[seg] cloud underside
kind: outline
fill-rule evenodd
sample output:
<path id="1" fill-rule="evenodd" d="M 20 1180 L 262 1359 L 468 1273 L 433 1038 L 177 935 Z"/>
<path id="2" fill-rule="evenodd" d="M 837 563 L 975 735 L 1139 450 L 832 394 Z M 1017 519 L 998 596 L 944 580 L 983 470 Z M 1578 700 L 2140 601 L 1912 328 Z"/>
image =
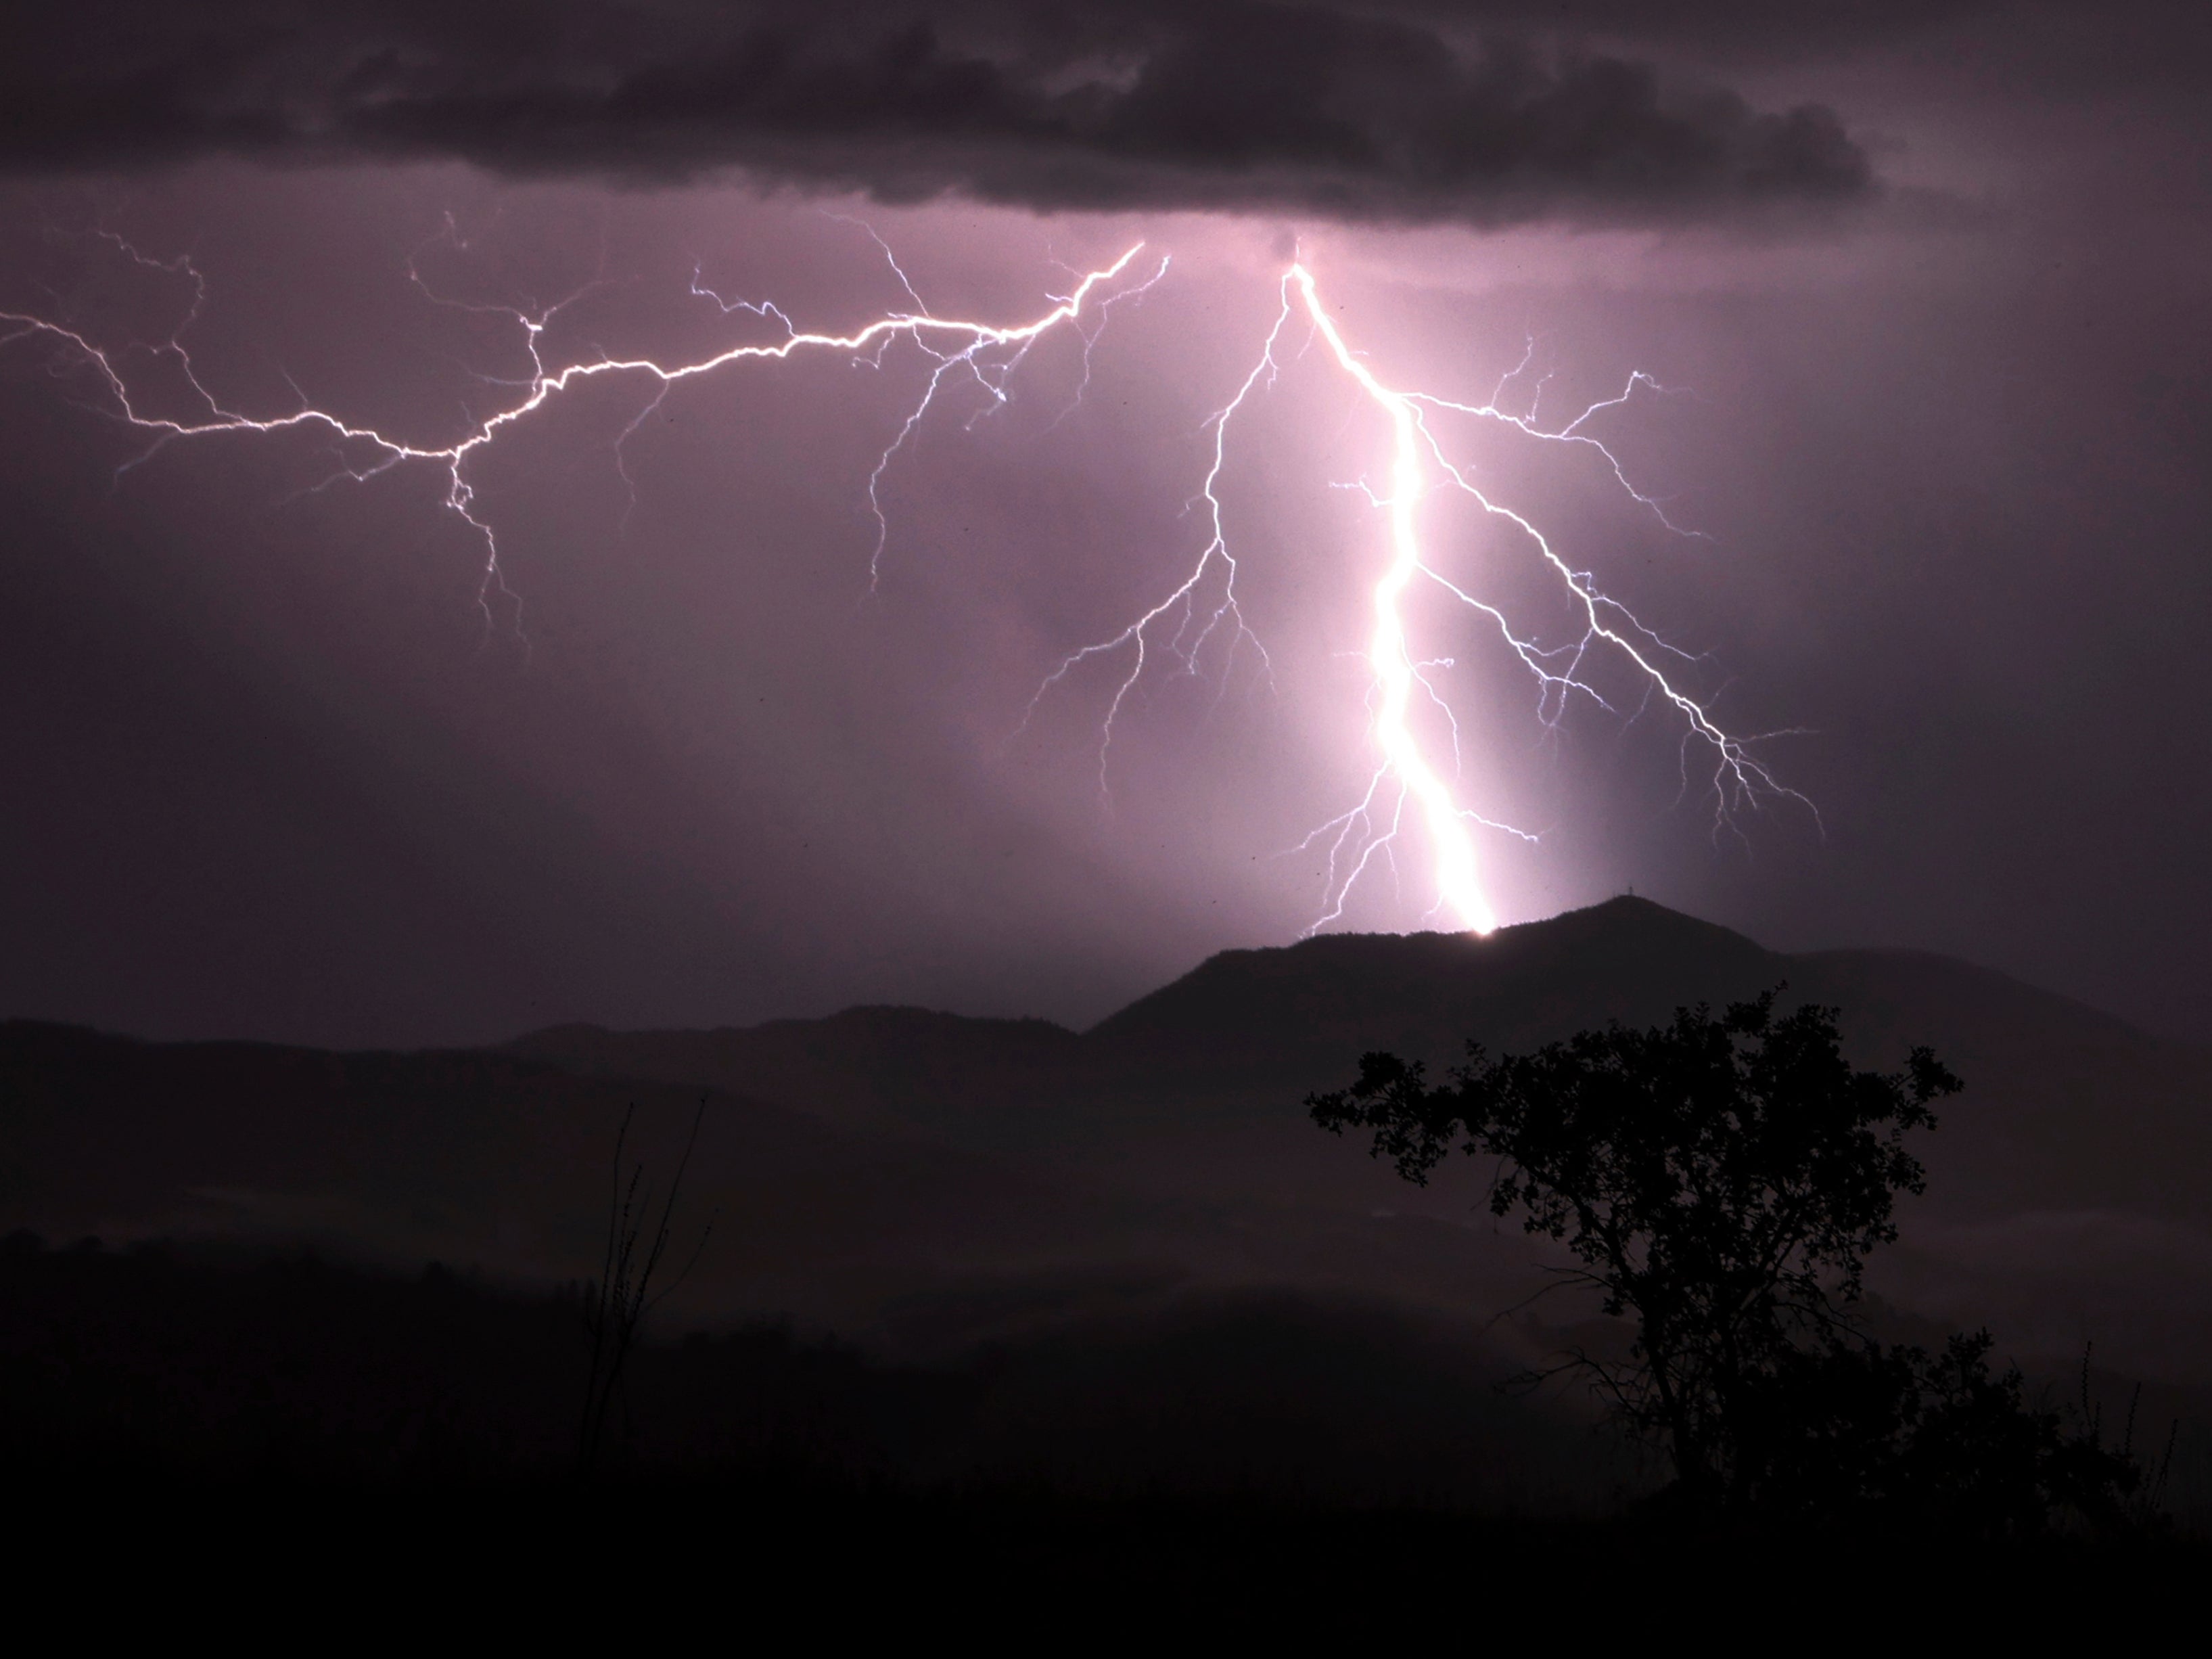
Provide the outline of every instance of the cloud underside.
<path id="1" fill-rule="evenodd" d="M 1027 0 L 932 7 L 658 1 L 626 9 L 570 0 L 433 5 L 413 0 L 343 8 L 252 0 L 194 8 L 99 0 L 39 22 L 0 68 L 0 161 L 17 170 L 144 167 L 226 154 L 276 160 L 459 160 L 510 173 L 572 173 L 670 183 L 740 170 L 756 178 L 910 201 L 950 194 L 1043 209 L 1213 209 L 1388 221 L 1675 222 L 1834 208 L 1869 198 L 1876 186 L 1867 157 L 1832 112 L 1814 105 L 1763 112 L 1728 90 L 1674 83 L 1645 64 L 1337 4 L 1134 0 L 1048 7 Z"/>

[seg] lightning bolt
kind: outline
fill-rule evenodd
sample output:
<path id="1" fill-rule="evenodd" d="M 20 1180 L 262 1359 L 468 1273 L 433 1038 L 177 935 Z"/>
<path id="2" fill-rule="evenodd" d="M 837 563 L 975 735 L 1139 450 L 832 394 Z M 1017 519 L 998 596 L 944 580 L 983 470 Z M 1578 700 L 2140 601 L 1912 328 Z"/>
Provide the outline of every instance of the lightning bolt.
<path id="1" fill-rule="evenodd" d="M 1555 721 L 1571 692 L 1582 691 L 1605 707 L 1604 701 L 1577 672 L 1591 648 L 1608 647 L 1631 665 L 1646 688 L 1672 707 L 1686 725 L 1684 787 L 1690 744 L 1703 744 L 1711 759 L 1716 832 L 1732 827 L 1731 811 L 1784 796 L 1812 811 L 1810 800 L 1780 784 L 1749 747 L 1781 732 L 1739 737 L 1721 727 L 1704 704 L 1671 681 L 1659 662 L 1665 654 L 1683 657 L 1596 587 L 1589 574 L 1573 569 L 1528 518 L 1488 496 L 1445 453 L 1423 412 L 1431 408 L 1499 421 L 1541 441 L 1586 447 L 1601 457 L 1623 489 L 1673 529 L 1656 500 L 1634 489 L 1613 452 L 1580 429 L 1600 410 L 1625 403 L 1638 384 L 1657 385 L 1639 371 L 1618 397 L 1594 404 L 1554 434 L 1497 409 L 1496 399 L 1477 407 L 1385 386 L 1347 345 L 1322 300 L 1311 270 L 1298 263 L 1284 275 L 1285 295 L 1294 289 L 1312 325 L 1338 365 L 1388 417 L 1393 437 L 1389 492 L 1382 503 L 1389 516 L 1391 557 L 1376 587 L 1369 663 L 1380 698 L 1373 725 L 1383 763 L 1376 776 L 1394 775 L 1420 811 L 1432 850 L 1438 904 L 1479 933 L 1494 930 L 1498 917 L 1479 880 L 1469 823 L 1503 829 L 1459 805 L 1406 723 L 1414 684 L 1426 684 L 1408 651 L 1402 606 L 1407 589 L 1424 578 L 1492 623 L 1539 686 L 1539 713 L 1552 697 Z M 1430 484 L 1425 455 L 1447 483 L 1522 534 L 1572 599 L 1585 629 L 1565 651 L 1547 651 L 1516 632 L 1502 612 L 1443 576 L 1422 553 L 1417 509 Z M 1346 879 L 1324 921 L 1341 913 Z"/>
<path id="2" fill-rule="evenodd" d="M 1594 404 L 1555 431 L 1536 425 L 1534 408 L 1517 415 L 1498 407 L 1506 386 L 1528 370 L 1535 344 L 1480 405 L 1386 386 L 1346 342 L 1322 300 L 1315 274 L 1301 261 L 1282 272 L 1279 308 L 1253 368 L 1209 422 L 1212 455 L 1200 489 L 1212 533 L 1185 575 L 1160 600 L 1115 634 L 1078 648 L 1046 675 L 1024 717 L 1089 661 L 1118 658 L 1126 662 L 1109 696 L 1097 753 L 1099 789 L 1105 794 L 1117 719 L 1159 655 L 1173 659 L 1175 673 L 1195 675 L 1208 642 L 1224 637 L 1224 684 L 1236 649 L 1249 641 L 1270 671 L 1273 664 L 1245 622 L 1236 588 L 1240 566 L 1231 547 L 1216 488 L 1227 464 L 1230 425 L 1256 391 L 1273 386 L 1285 332 L 1300 313 L 1334 363 L 1386 419 L 1390 434 L 1387 489 L 1367 494 L 1386 517 L 1388 556 L 1371 591 L 1368 697 L 1376 763 L 1358 801 L 1287 850 L 1327 849 L 1322 907 L 1306 930 L 1310 934 L 1341 918 L 1352 892 L 1380 861 L 1394 870 L 1410 809 L 1428 846 L 1436 901 L 1426 914 L 1447 913 L 1462 928 L 1486 934 L 1498 926 L 1498 912 L 1481 880 L 1473 826 L 1534 842 L 1538 836 L 1489 818 L 1461 803 L 1408 720 L 1417 691 L 1443 714 L 1458 765 L 1458 722 L 1425 672 L 1449 662 L 1413 659 L 1405 613 L 1416 584 L 1433 587 L 1482 620 L 1536 682 L 1538 717 L 1555 727 L 1573 693 L 1612 708 L 1580 672 L 1594 651 L 1613 652 L 1683 721 L 1683 788 L 1689 787 L 1689 754 L 1701 747 L 1711 758 L 1715 835 L 1735 829 L 1735 813 L 1768 799 L 1790 799 L 1819 817 L 1806 796 L 1781 784 L 1753 752 L 1753 745 L 1790 732 L 1732 733 L 1664 670 L 1664 659 L 1693 659 L 1666 642 L 1562 557 L 1529 518 L 1494 499 L 1448 456 L 1429 415 L 1452 413 L 1504 425 L 1536 441 L 1579 447 L 1599 458 L 1620 488 L 1670 532 L 1702 537 L 1671 523 L 1659 501 L 1633 487 L 1617 455 L 1583 428 L 1602 410 L 1624 405 L 1640 386 L 1665 390 L 1638 370 L 1616 396 Z M 1548 648 L 1516 628 L 1504 611 L 1443 574 L 1423 550 L 1419 508 L 1437 487 L 1456 489 L 1520 534 L 1570 598 L 1584 624 L 1578 638 Z"/>
<path id="3" fill-rule="evenodd" d="M 314 489 L 348 478 L 362 483 L 406 463 L 428 464 L 444 471 L 446 507 L 469 525 L 485 550 L 478 603 L 490 625 L 493 596 L 519 604 L 505 580 L 495 526 L 478 514 L 467 471 L 471 459 L 512 428 L 574 386 L 606 376 L 637 376 L 654 386 L 653 398 L 622 435 L 627 438 L 676 385 L 743 363 L 824 350 L 879 363 L 888 345 L 904 338 L 935 362 L 925 386 L 869 475 L 866 495 L 880 532 L 871 563 L 872 581 L 878 572 L 889 525 L 877 492 L 885 471 L 931 408 L 947 375 L 966 370 L 998 401 L 1005 400 L 1004 382 L 1038 338 L 1060 325 L 1073 323 L 1103 287 L 1117 282 L 1144 250 L 1139 242 L 1102 270 L 1089 272 L 1043 313 L 1021 324 L 999 325 L 931 315 L 893 263 L 915 311 L 894 312 L 848 334 L 799 331 L 774 305 L 726 301 L 693 279 L 692 293 L 714 300 L 726 314 L 742 310 L 782 324 L 786 337 L 769 343 L 739 343 L 693 361 L 666 364 L 651 359 L 605 356 L 549 369 L 541 353 L 542 338 L 553 319 L 586 289 L 536 310 L 465 305 L 433 294 L 410 258 L 410 278 L 435 303 L 505 315 L 518 326 L 533 369 L 516 401 L 474 423 L 456 442 L 441 445 L 414 441 L 353 422 L 301 398 L 301 407 L 286 415 L 255 416 L 226 407 L 201 381 L 183 337 L 205 301 L 205 282 L 187 256 L 169 263 L 149 259 L 119 238 L 101 233 L 138 264 L 190 277 L 195 301 L 185 319 L 153 352 L 174 361 L 203 405 L 202 412 L 183 417 L 142 409 L 112 349 L 101 346 L 81 328 L 33 313 L 0 310 L 0 347 L 36 337 L 70 352 L 97 373 L 123 422 L 151 439 L 145 449 L 118 470 L 119 477 L 176 441 L 240 434 L 266 434 L 304 428 L 323 429 L 357 455 Z M 1150 281 L 1165 273 L 1164 259 Z"/>
<path id="4" fill-rule="evenodd" d="M 1531 370 L 1535 343 L 1481 404 L 1387 386 L 1345 339 L 1302 260 L 1281 272 L 1276 312 L 1250 369 L 1201 428 L 1210 453 L 1191 505 L 1202 507 L 1205 538 L 1181 578 L 1120 629 L 1071 652 L 1037 684 L 1020 725 L 1091 663 L 1115 663 L 1099 727 L 1096 777 L 1107 800 L 1117 728 L 1129 700 L 1154 670 L 1196 678 L 1212 653 L 1225 692 L 1237 653 L 1249 650 L 1271 684 L 1274 664 L 1244 616 L 1237 586 L 1242 571 L 1219 491 L 1237 416 L 1276 383 L 1297 321 L 1383 420 L 1389 436 L 1384 488 L 1365 491 L 1386 524 L 1382 568 L 1371 588 L 1365 662 L 1374 763 L 1354 805 L 1309 833 L 1292 851 L 1327 850 L 1322 902 L 1309 933 L 1340 919 L 1352 892 L 1379 864 L 1399 874 L 1398 849 L 1416 830 L 1428 853 L 1436 914 L 1482 933 L 1499 921 L 1480 875 L 1477 830 L 1536 839 L 1462 804 L 1410 718 L 1418 699 L 1442 713 L 1459 776 L 1461 729 L 1431 674 L 1452 660 L 1414 658 L 1407 614 L 1416 593 L 1436 592 L 1495 636 L 1534 681 L 1538 720 L 1554 728 L 1577 694 L 1612 708 L 1582 672 L 1595 653 L 1613 656 L 1681 723 L 1682 784 L 1688 790 L 1692 752 L 1708 756 L 1716 835 L 1735 828 L 1735 813 L 1775 798 L 1812 805 L 1778 782 L 1753 751 L 1767 737 L 1732 734 L 1668 670 L 1689 661 L 1563 557 L 1528 515 L 1493 497 L 1449 451 L 1437 422 L 1449 416 L 1502 425 L 1532 441 L 1588 453 L 1636 502 L 1678 534 L 1657 499 L 1636 489 L 1613 452 L 1585 429 L 1595 416 L 1659 383 L 1638 370 L 1620 390 L 1554 429 L 1536 423 L 1547 374 L 1520 414 L 1499 407 L 1506 388 Z M 650 394 L 613 443 L 617 470 L 629 486 L 623 446 L 680 383 L 751 362 L 822 352 L 879 367 L 891 345 L 903 341 L 927 358 L 930 370 L 871 468 L 863 493 L 877 532 L 869 560 L 870 591 L 877 586 L 890 531 L 880 484 L 950 380 L 966 380 L 986 393 L 983 414 L 1008 402 L 1008 384 L 1040 338 L 1065 325 L 1082 338 L 1084 374 L 1070 410 L 1088 386 L 1092 352 L 1113 305 L 1143 295 L 1168 273 L 1167 258 L 1140 269 L 1141 242 L 1074 283 L 1026 322 L 992 323 L 934 313 L 881 237 L 865 225 L 912 308 L 891 311 L 848 333 L 804 331 L 773 301 L 726 299 L 693 270 L 690 295 L 781 330 L 781 338 L 737 343 L 677 363 L 605 354 L 554 367 L 545 360 L 544 335 L 556 317 L 600 283 L 537 308 L 459 302 L 434 292 L 412 255 L 408 276 L 432 303 L 498 316 L 514 325 L 531 368 L 526 379 L 485 381 L 514 394 L 448 443 L 393 434 L 318 407 L 303 393 L 293 411 L 258 416 L 228 406 L 204 382 L 185 339 L 207 301 L 207 283 L 189 257 L 155 260 L 110 231 L 95 234 L 138 267 L 187 281 L 193 297 L 180 322 L 157 344 L 101 345 L 87 326 L 33 313 L 0 310 L 0 348 L 40 339 L 94 371 L 113 416 L 148 441 L 118 477 L 175 442 L 308 429 L 326 432 L 337 451 L 337 468 L 309 491 L 372 478 L 404 465 L 429 465 L 443 475 L 443 505 L 466 524 L 484 550 L 477 602 L 490 629 L 495 600 L 508 608 L 520 638 L 520 600 L 506 581 L 495 526 L 478 510 L 469 465 L 505 433 L 578 384 L 610 376 L 637 379 Z M 1582 624 L 1577 637 L 1549 647 L 1516 626 L 1501 608 L 1444 575 L 1423 547 L 1422 504 L 1438 489 L 1461 493 L 1511 530 L 1567 598 Z M 158 412 L 132 386 L 128 361 L 139 353 L 168 362 L 197 404 L 186 414 Z M 442 238 L 465 248 L 449 217 Z"/>

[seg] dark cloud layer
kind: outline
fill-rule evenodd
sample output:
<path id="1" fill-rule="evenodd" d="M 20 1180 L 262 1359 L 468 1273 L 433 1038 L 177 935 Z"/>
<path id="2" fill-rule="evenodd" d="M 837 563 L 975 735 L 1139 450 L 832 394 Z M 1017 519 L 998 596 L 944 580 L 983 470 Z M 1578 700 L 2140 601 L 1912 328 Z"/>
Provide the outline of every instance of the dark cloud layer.
<path id="1" fill-rule="evenodd" d="M 322 5 L 264 0 L 188 7 L 106 0 L 53 10 L 0 59 L 0 162 L 18 170 L 152 166 L 212 155 L 297 159 L 459 159 L 507 173 L 574 172 L 653 181 L 740 168 L 760 177 L 915 201 L 950 193 L 1046 209 L 1251 209 L 1383 221 L 1665 222 L 1833 207 L 1869 198 L 1877 186 L 1868 156 L 1832 111 L 1814 103 L 1764 112 L 1734 92 L 1559 37 L 1536 9 L 1383 10 L 1354 4 L 1117 0 L 1077 8 L 1032 0 L 972 0 L 958 5 L 663 3 Z"/>

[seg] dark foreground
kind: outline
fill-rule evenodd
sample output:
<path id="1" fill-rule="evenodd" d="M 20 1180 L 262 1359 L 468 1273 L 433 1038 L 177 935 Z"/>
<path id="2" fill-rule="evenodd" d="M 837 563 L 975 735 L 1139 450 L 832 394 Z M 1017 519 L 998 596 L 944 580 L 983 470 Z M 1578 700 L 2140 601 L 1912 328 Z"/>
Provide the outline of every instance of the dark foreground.
<path id="1" fill-rule="evenodd" d="M 605 1466 L 585 1476 L 575 1458 L 584 1351 L 572 1302 L 495 1294 L 449 1273 L 380 1276 L 305 1258 L 215 1261 L 166 1249 L 47 1249 L 20 1236 L 0 1247 L 0 1482 L 14 1525 L 5 1573 L 17 1608 L 68 1613 L 84 1635 L 144 1626 L 314 1644 L 392 1621 L 435 1646 L 540 1630 L 663 1642 L 705 1618 L 729 1641 L 770 1636 L 828 1646 L 864 1627 L 1054 1650 L 1129 1631 L 1160 1638 L 1196 1627 L 1370 1638 L 1440 1629 L 1467 1643 L 1510 1632 L 1739 1624 L 1746 1639 L 1852 1620 L 1893 1635 L 1940 1607 L 1979 1626 L 2073 1612 L 2120 1623 L 2205 1581 L 2212 1556 L 2183 1534 L 2116 1541 L 2059 1536 L 1997 1546 L 1865 1523 L 1843 1531 L 1694 1526 L 1636 1502 L 1620 1451 L 1583 1426 L 1498 1416 L 1493 1391 L 1452 1375 L 1419 1376 L 1348 1331 L 1248 1307 L 1119 1346 L 1044 1341 L 939 1368 L 894 1364 L 766 1327 L 641 1349 Z"/>
<path id="2" fill-rule="evenodd" d="M 2118 1636 L 2166 1605 L 2194 1603 L 2212 1560 L 2201 1547 L 2171 1540 L 2117 1547 L 2061 1538 L 1996 1548 L 1873 1535 L 1729 1534 L 1681 1529 L 1632 1517 L 1570 1521 L 1174 1498 L 1084 1499 L 1036 1492 L 874 1490 L 763 1473 L 706 1482 L 613 1480 L 586 1488 L 187 1485 L 98 1476 L 15 1488 L 15 1513 L 39 1517 L 10 1564 L 32 1601 L 80 1607 L 97 1631 L 142 1625 L 318 1640 L 398 1624 L 438 1644 L 500 1635 L 672 1642 L 684 1630 L 830 1647 L 862 1632 L 1053 1651 L 1129 1637 L 1157 1643 L 1197 1632 L 1301 1641 L 1443 1635 L 1456 1648 L 1498 1638 L 1733 1631 L 1736 1638 L 1899 1641 L 1948 1628 L 1988 1632 L 2084 1620 Z"/>

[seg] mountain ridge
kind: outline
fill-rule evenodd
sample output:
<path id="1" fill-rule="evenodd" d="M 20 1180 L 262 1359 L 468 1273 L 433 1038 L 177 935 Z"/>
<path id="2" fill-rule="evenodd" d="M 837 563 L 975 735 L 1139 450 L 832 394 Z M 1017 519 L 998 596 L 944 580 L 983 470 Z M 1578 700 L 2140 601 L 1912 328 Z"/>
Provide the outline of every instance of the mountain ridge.
<path id="1" fill-rule="evenodd" d="M 1621 900 L 1489 935 L 1329 935 L 1285 947 L 1221 952 L 1086 1030 L 883 1006 L 753 1026 L 652 1033 L 557 1025 L 494 1048 L 343 1054 L 253 1043 L 159 1044 L 32 1022 L 0 1022 L 0 1224 L 132 1238 L 179 1226 L 366 1243 L 386 1255 L 470 1253 L 527 1277 L 587 1273 L 616 1131 L 632 1106 L 641 1114 L 632 1149 L 664 1170 L 702 1098 L 708 1109 L 695 1197 L 722 1231 L 697 1309 L 788 1312 L 859 1330 L 973 1322 L 1199 1285 L 1279 1285 L 1445 1306 L 1504 1306 L 1524 1292 L 1532 1246 L 1479 1218 L 1480 1171 L 1465 1160 L 1418 1189 L 1307 1120 L 1306 1094 L 1347 1083 L 1370 1048 L 1449 1064 L 1473 1038 L 1495 1051 L 1526 1048 L 1612 1018 L 1635 1024 L 1771 990 L 1840 1006 L 1853 1061 L 1891 1070 L 1924 1042 L 1968 1081 L 1919 1148 L 1931 1190 L 1905 1206 L 1894 1284 L 1904 1300 L 2024 1326 L 2130 1317 L 2212 1376 L 2212 1345 L 2171 1316 L 2212 1292 L 2212 1054 L 2150 1036 L 2106 1012 L 1937 953 L 1856 950 L 1787 954 L 1643 900 Z"/>
<path id="2" fill-rule="evenodd" d="M 580 1047 L 601 1040 L 708 1038 L 898 1022 L 915 1026 L 1021 1032 L 1043 1042 L 1114 1041 L 1152 1024 L 1158 1009 L 1253 964 L 1328 962 L 1365 952 L 1385 957 L 1423 951 L 1440 963 L 1472 958 L 1491 971 L 1555 965 L 1558 957 L 1593 934 L 1608 934 L 1618 942 L 1620 921 L 1629 918 L 1656 939 L 1701 939 L 1716 957 L 1726 956 L 1784 975 L 1797 964 L 1817 970 L 1869 961 L 1919 965 L 1989 982 L 2066 1012 L 2069 1018 L 2106 1022 L 2133 1038 L 2179 1052 L 2212 1054 L 2212 1049 L 2151 1031 L 2122 1015 L 2011 974 L 1941 951 L 1904 946 L 1836 946 L 1802 951 L 1777 951 L 1736 931 L 1632 896 L 1619 896 L 1591 906 L 1500 928 L 1488 937 L 1448 932 L 1319 934 L 1284 945 L 1229 947 L 1086 1026 L 1073 1027 L 1038 1017 L 974 1015 L 908 1004 L 861 1003 L 819 1017 L 783 1017 L 752 1024 L 688 1027 L 619 1027 L 591 1021 L 557 1022 L 487 1047 L 520 1052 Z M 1680 967 L 1679 950 L 1668 968 Z"/>

